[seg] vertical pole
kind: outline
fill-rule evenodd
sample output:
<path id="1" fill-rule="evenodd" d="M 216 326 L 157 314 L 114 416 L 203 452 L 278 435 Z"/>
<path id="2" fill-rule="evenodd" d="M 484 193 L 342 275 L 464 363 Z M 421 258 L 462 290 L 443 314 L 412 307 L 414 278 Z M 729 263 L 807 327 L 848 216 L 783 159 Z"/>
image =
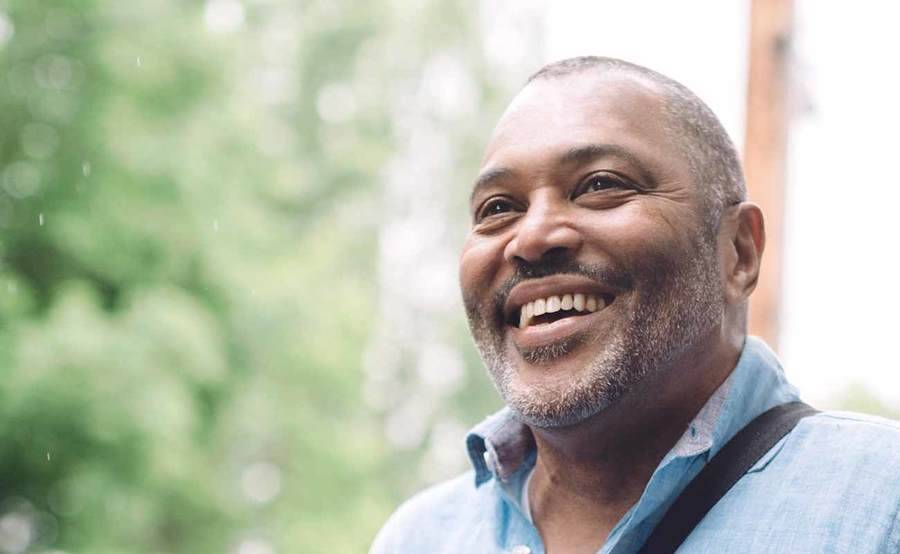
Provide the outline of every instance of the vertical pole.
<path id="1" fill-rule="evenodd" d="M 751 199 L 757 203 L 765 214 L 767 243 L 763 257 L 760 278 L 750 303 L 749 332 L 762 337 L 776 350 L 779 336 L 779 306 L 782 262 L 785 160 L 787 141 L 787 105 L 788 70 L 790 61 L 793 2 L 789 0 L 751 0 L 750 55 L 744 157 L 744 165 Z"/>

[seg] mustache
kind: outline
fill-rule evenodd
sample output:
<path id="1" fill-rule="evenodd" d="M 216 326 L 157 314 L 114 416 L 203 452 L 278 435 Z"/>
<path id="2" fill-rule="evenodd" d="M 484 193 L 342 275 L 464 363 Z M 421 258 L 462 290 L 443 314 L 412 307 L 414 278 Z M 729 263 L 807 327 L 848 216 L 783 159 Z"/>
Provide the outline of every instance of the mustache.
<path id="1" fill-rule="evenodd" d="M 569 259 L 547 259 L 536 263 L 522 263 L 517 266 L 515 274 L 505 281 L 494 294 L 493 301 L 495 313 L 503 320 L 503 310 L 512 288 L 525 281 L 563 274 L 578 275 L 603 284 L 616 290 L 630 290 L 633 286 L 633 279 L 631 274 L 606 264 L 585 264 Z"/>

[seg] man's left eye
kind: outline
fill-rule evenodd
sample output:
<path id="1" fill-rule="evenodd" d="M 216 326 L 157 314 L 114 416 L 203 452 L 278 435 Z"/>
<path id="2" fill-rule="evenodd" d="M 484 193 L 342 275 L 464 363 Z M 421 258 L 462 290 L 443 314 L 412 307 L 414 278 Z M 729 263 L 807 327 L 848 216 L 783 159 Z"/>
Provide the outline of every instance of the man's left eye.
<path id="1" fill-rule="evenodd" d="M 593 175 L 587 178 L 579 187 L 578 194 L 582 193 L 597 192 L 610 189 L 621 188 L 627 187 L 627 184 L 619 177 L 605 173 Z"/>

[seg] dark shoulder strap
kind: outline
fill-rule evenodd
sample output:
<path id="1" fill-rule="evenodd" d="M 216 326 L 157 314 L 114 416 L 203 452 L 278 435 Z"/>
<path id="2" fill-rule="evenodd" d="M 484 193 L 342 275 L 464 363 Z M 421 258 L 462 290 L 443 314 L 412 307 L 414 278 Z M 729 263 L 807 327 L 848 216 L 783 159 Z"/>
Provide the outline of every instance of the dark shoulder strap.
<path id="1" fill-rule="evenodd" d="M 818 412 L 803 402 L 792 402 L 777 406 L 761 414 L 742 429 L 719 451 L 690 483 L 667 511 L 640 551 L 641 554 L 662 554 L 673 553 L 721 497 L 767 452 L 782 438 L 790 432 L 801 419 Z"/>

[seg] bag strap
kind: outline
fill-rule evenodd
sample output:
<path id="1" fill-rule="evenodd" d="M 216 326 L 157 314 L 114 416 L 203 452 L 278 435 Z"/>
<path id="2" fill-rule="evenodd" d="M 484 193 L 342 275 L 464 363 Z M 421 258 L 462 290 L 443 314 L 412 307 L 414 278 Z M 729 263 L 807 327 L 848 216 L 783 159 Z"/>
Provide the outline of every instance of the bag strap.
<path id="1" fill-rule="evenodd" d="M 663 554 L 674 553 L 703 517 L 754 464 L 780 440 L 791 431 L 800 420 L 819 412 L 806 404 L 798 401 L 779 405 L 761 414 L 742 429 L 720 450 L 688 485 L 667 511 L 642 548 L 639 554 Z"/>

